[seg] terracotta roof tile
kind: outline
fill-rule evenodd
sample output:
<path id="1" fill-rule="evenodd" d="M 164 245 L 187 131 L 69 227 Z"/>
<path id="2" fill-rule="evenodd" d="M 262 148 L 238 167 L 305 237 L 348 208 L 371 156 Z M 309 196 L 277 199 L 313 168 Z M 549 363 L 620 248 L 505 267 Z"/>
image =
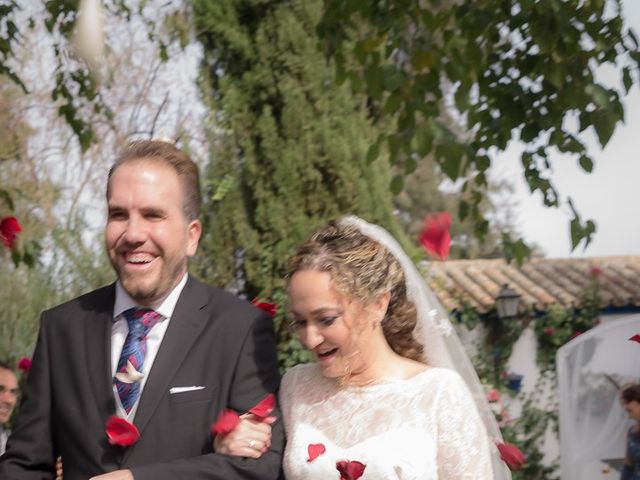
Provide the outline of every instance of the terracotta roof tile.
<path id="1" fill-rule="evenodd" d="M 640 256 L 618 256 L 568 259 L 532 259 L 519 268 L 516 263 L 508 264 L 502 259 L 474 260 L 456 260 L 444 262 L 434 262 L 427 265 L 427 281 L 434 290 L 447 310 L 456 310 L 464 301 L 480 313 L 486 313 L 494 308 L 494 300 L 503 284 L 507 284 L 521 294 L 522 308 L 544 312 L 551 304 L 556 303 L 565 307 L 578 306 L 583 291 L 596 276 L 600 286 L 602 308 L 613 307 L 621 308 L 625 307 L 640 308 Z M 600 274 L 594 276 L 594 267 L 601 270 Z"/>

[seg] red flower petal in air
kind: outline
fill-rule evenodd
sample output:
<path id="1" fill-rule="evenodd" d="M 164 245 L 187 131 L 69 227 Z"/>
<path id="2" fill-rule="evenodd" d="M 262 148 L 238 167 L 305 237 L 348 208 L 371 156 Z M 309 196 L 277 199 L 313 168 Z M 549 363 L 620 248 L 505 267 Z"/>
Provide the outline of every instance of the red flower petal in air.
<path id="1" fill-rule="evenodd" d="M 22 228 L 17 219 L 12 216 L 3 218 L 0 222 L 0 238 L 7 248 L 13 249 L 15 240 L 17 236 L 17 234 L 21 232 Z"/>
<path id="2" fill-rule="evenodd" d="M 640 333 L 638 334 L 636 334 L 630 338 L 629 339 L 630 341 L 634 341 L 640 343 Z"/>
<path id="3" fill-rule="evenodd" d="M 308 457 L 307 462 L 309 463 L 316 459 L 319 456 L 325 453 L 326 450 L 324 445 L 321 443 L 317 444 L 309 444 L 308 449 Z"/>
<path id="4" fill-rule="evenodd" d="M 20 370 L 25 373 L 26 373 L 30 370 L 32 363 L 31 359 L 28 357 L 22 357 L 18 362 L 17 366 L 19 370 Z"/>
<path id="5" fill-rule="evenodd" d="M 140 434 L 136 426 L 122 418 L 115 416 L 111 416 L 106 423 L 106 435 L 107 433 L 109 443 L 113 445 L 128 446 L 132 445 L 138 441 Z"/>
<path id="6" fill-rule="evenodd" d="M 351 461 L 344 460 L 336 462 L 336 467 L 340 474 L 340 480 L 356 480 L 362 476 L 365 469 L 366 465 L 358 461 Z"/>
<path id="7" fill-rule="evenodd" d="M 240 421 L 240 417 L 234 410 L 226 409 L 221 412 L 216 421 L 211 428 L 211 432 L 214 436 L 217 435 L 225 435 L 229 433 L 235 429 Z"/>
<path id="8" fill-rule="evenodd" d="M 497 441 L 496 445 L 500 453 L 502 460 L 506 463 L 510 470 L 517 470 L 521 469 L 526 462 L 526 457 L 520 450 L 517 446 L 509 443 L 498 443 Z"/>
<path id="9" fill-rule="evenodd" d="M 432 215 L 427 216 L 424 222 L 424 226 L 421 234 L 419 240 L 422 245 L 428 253 L 438 257 L 443 261 L 447 259 L 449 253 L 451 240 L 449 230 L 451 223 L 451 215 L 447 212 L 439 212 Z"/>
<path id="10" fill-rule="evenodd" d="M 487 394 L 487 400 L 490 402 L 498 402 L 500 399 L 500 395 L 499 391 L 495 388 L 491 388 Z"/>
<path id="11" fill-rule="evenodd" d="M 261 418 L 265 418 L 272 412 L 276 405 L 276 398 L 274 394 L 270 393 L 262 400 L 256 405 L 248 411 L 248 412 L 253 414 Z"/>
<path id="12" fill-rule="evenodd" d="M 259 301 L 257 297 L 251 301 L 253 305 L 269 314 L 271 316 L 275 316 L 276 312 L 277 312 L 276 305 L 277 304 L 272 303 Z"/>

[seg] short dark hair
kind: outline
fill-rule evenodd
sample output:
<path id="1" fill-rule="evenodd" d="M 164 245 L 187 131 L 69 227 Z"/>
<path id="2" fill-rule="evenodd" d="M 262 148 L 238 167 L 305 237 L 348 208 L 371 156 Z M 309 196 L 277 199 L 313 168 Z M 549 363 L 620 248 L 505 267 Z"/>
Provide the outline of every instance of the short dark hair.
<path id="1" fill-rule="evenodd" d="M 626 387 L 622 392 L 622 399 L 625 404 L 630 402 L 635 401 L 640 403 L 640 384 L 636 384 Z"/>
<path id="2" fill-rule="evenodd" d="M 110 170 L 108 174 L 106 195 L 108 200 L 110 196 L 110 184 L 112 175 L 117 168 L 124 164 L 136 161 L 145 160 L 161 163 L 169 166 L 174 169 L 182 185 L 184 201 L 183 209 L 185 215 L 189 221 L 199 219 L 202 201 L 198 168 L 188 155 L 169 142 L 157 140 L 139 140 L 128 144 L 120 153 Z"/>
<path id="3" fill-rule="evenodd" d="M 6 370 L 13 371 L 13 369 L 9 364 L 8 362 L 2 361 L 0 359 L 0 369 L 4 369 Z"/>

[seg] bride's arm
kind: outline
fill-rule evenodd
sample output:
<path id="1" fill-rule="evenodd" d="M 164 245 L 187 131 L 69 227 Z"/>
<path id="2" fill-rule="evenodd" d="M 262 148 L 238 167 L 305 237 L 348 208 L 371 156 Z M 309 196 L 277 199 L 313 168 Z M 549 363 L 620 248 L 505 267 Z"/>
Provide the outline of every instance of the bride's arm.
<path id="1" fill-rule="evenodd" d="M 435 406 L 438 417 L 438 436 L 437 440 L 438 450 L 437 454 L 439 477 L 444 480 L 475 479 L 493 479 L 490 444 L 489 438 L 483 423 L 478 413 L 473 399 L 468 389 L 459 375 L 453 372 L 443 386 Z"/>

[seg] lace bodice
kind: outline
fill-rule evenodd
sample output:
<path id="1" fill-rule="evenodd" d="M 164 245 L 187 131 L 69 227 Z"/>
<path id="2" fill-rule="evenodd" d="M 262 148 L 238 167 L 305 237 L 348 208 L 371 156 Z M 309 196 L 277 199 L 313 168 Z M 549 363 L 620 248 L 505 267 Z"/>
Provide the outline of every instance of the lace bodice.
<path id="1" fill-rule="evenodd" d="M 458 374 L 448 369 L 430 368 L 408 380 L 395 380 L 363 387 L 341 387 L 333 380 L 324 378 L 316 364 L 294 366 L 283 378 L 280 396 L 287 437 L 284 465 L 286 480 L 337 480 L 341 477 L 335 465 L 338 460 L 359 461 L 366 465 L 361 480 L 417 480 L 492 479 L 489 440 L 469 392 Z M 309 463 L 308 451 L 309 445 L 321 443 L 327 450 Z"/>

